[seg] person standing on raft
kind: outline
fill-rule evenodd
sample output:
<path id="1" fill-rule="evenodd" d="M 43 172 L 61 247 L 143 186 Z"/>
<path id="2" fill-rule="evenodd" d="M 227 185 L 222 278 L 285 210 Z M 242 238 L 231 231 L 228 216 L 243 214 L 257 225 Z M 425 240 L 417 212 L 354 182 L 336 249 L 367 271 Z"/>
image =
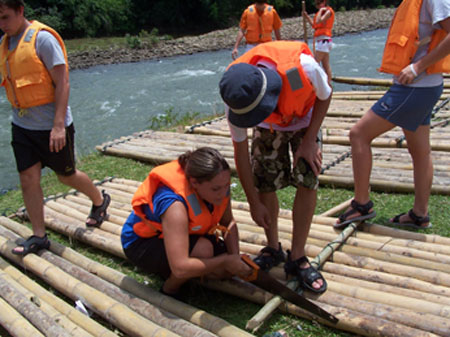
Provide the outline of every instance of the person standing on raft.
<path id="1" fill-rule="evenodd" d="M 409 211 L 397 215 L 390 219 L 390 225 L 420 229 L 431 228 L 431 223 L 428 208 L 433 176 L 433 168 L 430 143 L 430 123 L 432 111 L 443 90 L 443 72 L 450 73 L 450 0 L 404 0 L 397 9 L 391 23 L 379 71 L 394 74 L 394 84 L 351 129 L 350 134 L 355 192 L 355 196 L 348 210 L 340 216 L 334 227 L 343 228 L 353 221 L 365 221 L 376 216 L 373 203 L 370 199 L 369 192 L 372 163 L 371 140 L 398 126 L 402 128 L 413 163 L 415 197 L 413 206 Z"/>
<path id="2" fill-rule="evenodd" d="M 12 250 L 12 254 L 23 255 L 34 253 L 51 245 L 45 230 L 44 216 L 43 193 L 40 184 L 42 168 L 46 166 L 52 169 L 62 183 L 76 189 L 89 197 L 93 204 L 91 211 L 86 222 L 87 226 L 100 226 L 107 215 L 106 211 L 110 201 L 110 195 L 100 192 L 86 174 L 75 168 L 74 145 L 74 129 L 72 115 L 68 102 L 70 89 L 68 60 L 63 40 L 55 30 L 37 21 L 28 21 L 24 16 L 24 0 L 0 0 L 0 28 L 4 33 L 0 46 L 0 68 L 2 76 L 2 84 L 5 88 L 7 97 L 12 106 L 12 144 L 20 179 L 22 194 L 27 213 L 32 225 L 33 235 Z"/>
<path id="3" fill-rule="evenodd" d="M 316 61 L 306 43 L 291 41 L 272 41 L 257 46 L 244 54 L 232 63 L 222 77 L 219 85 L 221 97 L 227 106 L 226 111 L 234 148 L 234 156 L 239 177 L 250 206 L 251 215 L 256 224 L 264 228 L 267 239 L 267 246 L 262 249 L 254 261 L 265 271 L 285 261 L 285 255 L 278 240 L 278 223 L 279 205 L 276 191 L 292 185 L 297 188 L 293 206 L 293 231 L 291 249 L 284 267 L 287 274 L 298 278 L 300 285 L 309 290 L 318 293 L 324 292 L 328 286 L 319 271 L 310 264 L 306 255 L 305 246 L 315 208 L 322 160 L 320 127 L 330 104 L 332 90 L 328 83 L 326 74 Z M 247 128 L 253 128 L 250 158 L 247 133 Z M 292 150 L 293 162 L 289 159 Z"/>

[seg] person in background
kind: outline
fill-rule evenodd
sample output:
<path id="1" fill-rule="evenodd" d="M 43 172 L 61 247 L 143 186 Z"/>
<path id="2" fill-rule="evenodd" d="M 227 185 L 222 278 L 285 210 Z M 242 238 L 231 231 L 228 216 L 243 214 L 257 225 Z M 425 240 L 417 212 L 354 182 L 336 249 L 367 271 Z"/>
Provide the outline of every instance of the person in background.
<path id="1" fill-rule="evenodd" d="M 33 235 L 12 250 L 13 254 L 24 255 L 49 247 L 50 243 L 46 235 L 44 219 L 43 194 L 40 182 L 42 168 L 46 166 L 54 171 L 61 182 L 87 195 L 94 202 L 86 223 L 89 226 L 100 226 L 107 215 L 106 211 L 110 201 L 110 195 L 100 192 L 86 174 L 76 169 L 74 154 L 74 128 L 71 112 L 68 103 L 70 86 L 67 55 L 63 40 L 55 30 L 37 21 L 28 21 L 24 16 L 24 0 L 0 0 L 0 28 L 4 33 L 0 46 L 0 68 L 2 76 L 2 84 L 5 88 L 7 97 L 12 106 L 12 145 L 19 174 L 22 193 L 25 206 L 32 225 Z"/>
<path id="2" fill-rule="evenodd" d="M 327 0 L 315 0 L 315 4 L 318 11 L 312 20 L 306 11 L 302 11 L 303 18 L 307 20 L 314 30 L 313 50 L 316 61 L 321 64 L 327 74 L 329 84 L 331 84 L 332 74 L 329 54 L 332 48 L 332 30 L 334 23 L 335 14 L 333 9 L 327 4 Z"/>
<path id="3" fill-rule="evenodd" d="M 268 270 L 285 260 L 285 255 L 278 240 L 278 223 L 279 205 L 276 191 L 291 185 L 297 188 L 293 206 L 293 230 L 291 247 L 285 265 L 286 274 L 296 276 L 303 287 L 317 293 L 323 293 L 328 286 L 318 270 L 311 266 L 306 255 L 305 246 L 316 204 L 318 182 L 322 161 L 320 127 L 329 106 L 332 90 L 328 83 L 326 74 L 315 60 L 307 45 L 303 42 L 285 41 L 274 41 L 258 45 L 234 61 L 222 77 L 219 85 L 221 97 L 227 105 L 226 110 L 234 148 L 234 156 L 239 177 L 249 203 L 252 218 L 260 226 L 264 228 L 267 239 L 267 245 L 254 260 L 263 270 Z M 247 128 L 254 128 L 251 146 L 251 159 L 248 145 Z M 290 162 L 290 149 L 294 161 Z"/>
<path id="4" fill-rule="evenodd" d="M 335 225 L 336 228 L 343 228 L 353 221 L 364 221 L 376 216 L 373 203 L 370 199 L 369 191 L 372 162 L 371 144 L 372 140 L 397 126 L 402 128 L 412 160 L 413 168 L 415 197 L 413 208 L 390 219 L 392 225 L 417 229 L 431 228 L 428 206 L 433 176 L 433 168 L 430 144 L 430 122 L 432 110 L 443 90 L 443 79 L 442 72 L 450 72 L 450 0 L 404 0 L 397 9 L 391 24 L 384 51 L 380 71 L 394 74 L 394 83 L 382 98 L 375 103 L 372 107 L 352 128 L 350 132 L 355 193 L 351 206 L 339 218 Z"/>
<path id="5" fill-rule="evenodd" d="M 249 6 L 243 13 L 241 17 L 239 30 L 234 47 L 232 51 L 232 57 L 234 61 L 238 56 L 238 48 L 240 43 L 244 36 L 246 40 L 246 51 L 261 43 L 272 41 L 272 31 L 274 31 L 276 40 L 281 40 L 281 35 L 280 30 L 282 26 L 282 22 L 279 16 L 273 6 L 269 5 L 264 1 L 256 1 L 255 4 Z"/>
<path id="6" fill-rule="evenodd" d="M 160 292 L 180 299 L 180 287 L 188 280 L 197 277 L 223 278 L 235 275 L 245 278 L 253 271 L 240 259 L 238 230 L 232 214 L 230 199 L 230 181 L 231 173 L 229 165 L 217 150 L 207 147 L 202 147 L 196 150 L 184 153 L 177 160 L 155 167 L 137 190 L 132 199 L 133 211 L 125 222 L 121 235 L 121 241 L 126 256 L 134 264 L 147 272 L 160 275 L 165 281 Z M 224 240 L 215 236 L 216 230 L 220 230 L 224 235 Z"/>

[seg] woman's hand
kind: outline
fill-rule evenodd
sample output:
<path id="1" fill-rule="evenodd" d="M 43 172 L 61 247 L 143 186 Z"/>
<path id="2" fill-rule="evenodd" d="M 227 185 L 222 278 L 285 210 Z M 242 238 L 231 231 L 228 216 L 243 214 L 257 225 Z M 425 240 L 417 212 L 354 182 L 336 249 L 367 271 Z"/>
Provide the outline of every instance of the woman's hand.
<path id="1" fill-rule="evenodd" d="M 407 66 L 400 72 L 400 74 L 397 79 L 400 84 L 404 85 L 411 84 L 415 79 L 418 75 L 417 71 L 414 64 L 411 64 Z"/>
<path id="2" fill-rule="evenodd" d="M 250 276 L 253 270 L 253 269 L 244 262 L 238 254 L 232 254 L 227 256 L 226 262 L 225 264 L 225 268 L 230 274 L 235 275 L 239 277 L 244 279 L 249 276 Z"/>

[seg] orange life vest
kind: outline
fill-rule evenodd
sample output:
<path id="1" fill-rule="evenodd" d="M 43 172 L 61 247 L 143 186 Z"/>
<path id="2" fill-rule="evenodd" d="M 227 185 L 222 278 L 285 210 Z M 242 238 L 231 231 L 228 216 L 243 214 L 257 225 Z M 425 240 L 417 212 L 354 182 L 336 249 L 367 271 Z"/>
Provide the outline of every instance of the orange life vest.
<path id="1" fill-rule="evenodd" d="M 331 16 L 326 20 L 323 22 L 316 24 L 317 17 L 319 12 L 315 14 L 313 22 L 314 34 L 315 37 L 319 36 L 323 36 L 323 35 L 331 37 L 332 35 L 332 29 L 334 24 L 335 14 L 334 10 L 331 7 L 327 6 L 326 8 L 331 12 Z"/>
<path id="2" fill-rule="evenodd" d="M 152 198 L 157 189 L 162 185 L 167 186 L 184 199 L 188 207 L 189 227 L 189 234 L 203 235 L 209 231 L 212 227 L 218 224 L 224 213 L 229 203 L 229 197 L 225 198 L 220 206 L 215 206 L 212 212 L 209 211 L 205 203 L 191 187 L 187 179 L 183 170 L 177 160 L 155 167 L 148 176 L 138 188 L 132 199 L 132 206 L 136 215 L 140 217 L 142 221 L 134 224 L 133 229 L 135 233 L 141 237 L 146 238 L 152 237 L 156 235 L 163 237 L 163 232 L 161 223 L 148 220 L 144 214 L 141 205 L 148 204 L 153 212 L 153 205 Z"/>
<path id="3" fill-rule="evenodd" d="M 246 8 L 247 23 L 247 27 L 245 37 L 247 43 L 251 44 L 272 41 L 273 15 L 274 10 L 272 6 L 266 4 L 264 11 L 260 17 L 254 4 Z"/>
<path id="4" fill-rule="evenodd" d="M 381 66 L 378 71 L 398 75 L 405 67 L 411 63 L 416 52 L 419 46 L 419 26 L 420 12 L 422 5 L 422 0 L 404 0 L 397 9 L 391 24 L 384 50 Z M 447 56 L 426 69 L 427 74 L 435 73 L 450 72 L 450 55 Z M 441 29 L 437 29 L 433 33 L 428 51 L 434 49 L 443 39 L 447 34 L 445 30 Z"/>
<path id="5" fill-rule="evenodd" d="M 5 36 L 0 46 L 0 68 L 2 76 L 2 83 L 1 85 L 5 87 L 8 100 L 15 108 L 27 108 L 54 102 L 55 98 L 54 95 L 55 91 L 52 79 L 48 71 L 42 61 L 38 57 L 35 46 L 38 32 L 42 30 L 48 31 L 55 36 L 61 46 L 66 62 L 66 67 L 68 72 L 68 61 L 66 49 L 63 41 L 59 34 L 53 29 L 37 21 L 32 21 L 29 27 L 28 26 L 15 49 L 11 51 L 8 50 L 8 36 Z"/>
<path id="6" fill-rule="evenodd" d="M 281 126 L 287 126 L 295 116 L 300 118 L 306 115 L 314 104 L 316 97 L 315 92 L 300 63 L 300 56 L 302 53 L 313 56 L 311 52 L 306 44 L 302 42 L 290 41 L 274 41 L 258 45 L 245 53 L 230 64 L 230 66 L 237 63 L 246 63 L 255 65 L 261 60 L 268 60 L 276 65 L 276 70 L 282 79 L 282 89 L 278 100 L 277 109 L 263 122 L 274 124 Z"/>

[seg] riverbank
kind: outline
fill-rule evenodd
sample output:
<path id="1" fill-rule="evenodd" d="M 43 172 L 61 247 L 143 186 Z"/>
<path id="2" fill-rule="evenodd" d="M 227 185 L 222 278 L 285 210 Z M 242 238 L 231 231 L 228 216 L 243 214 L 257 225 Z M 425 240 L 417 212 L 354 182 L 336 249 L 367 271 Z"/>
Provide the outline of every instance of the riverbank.
<path id="1" fill-rule="evenodd" d="M 220 30 L 197 36 L 190 36 L 169 40 L 162 40 L 153 45 L 145 46 L 133 49 L 129 48 L 109 47 L 111 48 L 69 53 L 69 63 L 71 69 L 82 69 L 97 65 L 102 65 L 120 63 L 136 62 L 173 56 L 191 54 L 206 51 L 214 51 L 224 49 L 231 49 L 235 42 L 238 28 L 237 26 L 228 29 Z M 392 18 L 395 9 L 372 9 L 370 10 L 363 10 L 340 12 L 336 12 L 335 23 L 333 30 L 334 37 L 350 33 L 356 33 L 388 27 Z M 283 26 L 281 30 L 282 39 L 295 40 L 303 39 L 303 26 L 301 17 L 283 19 Z M 308 24 L 308 38 L 311 39 L 312 35 L 312 31 Z"/>

